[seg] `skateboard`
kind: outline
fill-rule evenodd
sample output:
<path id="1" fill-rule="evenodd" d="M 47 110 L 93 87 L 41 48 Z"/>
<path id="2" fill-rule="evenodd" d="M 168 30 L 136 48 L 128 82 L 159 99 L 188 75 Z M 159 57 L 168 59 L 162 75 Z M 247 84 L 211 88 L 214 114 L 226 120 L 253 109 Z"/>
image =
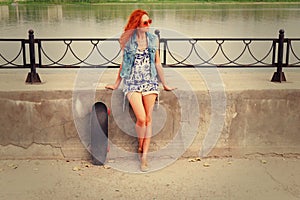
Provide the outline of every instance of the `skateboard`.
<path id="1" fill-rule="evenodd" d="M 108 120 L 109 110 L 106 105 L 102 102 L 97 102 L 93 105 L 92 109 L 91 118 L 91 152 L 92 164 L 97 165 L 104 165 L 104 164 L 106 160 L 108 148 Z"/>

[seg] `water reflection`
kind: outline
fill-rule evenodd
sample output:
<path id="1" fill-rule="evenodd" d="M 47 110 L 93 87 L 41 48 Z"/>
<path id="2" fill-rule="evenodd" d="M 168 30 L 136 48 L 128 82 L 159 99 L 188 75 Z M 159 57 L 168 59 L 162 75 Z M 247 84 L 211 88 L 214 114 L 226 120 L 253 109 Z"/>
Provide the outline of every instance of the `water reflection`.
<path id="1" fill-rule="evenodd" d="M 272 4 L 175 4 L 131 4 L 127 5 L 121 4 L 99 5 L 34 5 L 0 6 L 0 16 L 1 38 L 21 37 L 22 38 L 26 37 L 28 29 L 32 28 L 41 37 L 109 37 L 121 32 L 131 11 L 138 8 L 146 9 L 150 14 L 154 21 L 154 26 L 177 31 L 191 37 L 277 37 L 279 29 L 284 28 L 288 36 L 292 37 L 296 37 L 300 35 L 298 28 L 300 24 L 300 4 L 278 4 L 274 3 Z"/>

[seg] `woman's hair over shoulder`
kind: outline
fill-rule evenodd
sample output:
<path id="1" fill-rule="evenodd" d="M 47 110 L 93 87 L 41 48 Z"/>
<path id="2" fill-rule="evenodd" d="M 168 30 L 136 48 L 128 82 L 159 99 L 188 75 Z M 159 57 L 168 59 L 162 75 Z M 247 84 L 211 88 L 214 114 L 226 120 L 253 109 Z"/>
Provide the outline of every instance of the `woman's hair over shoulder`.
<path id="1" fill-rule="evenodd" d="M 141 20 L 142 16 L 146 14 L 147 16 L 148 14 L 145 10 L 139 9 L 137 9 L 132 12 L 124 29 L 124 31 L 121 36 L 120 39 L 120 45 L 122 49 L 123 49 L 130 38 L 135 30 L 136 29 L 139 27 Z"/>

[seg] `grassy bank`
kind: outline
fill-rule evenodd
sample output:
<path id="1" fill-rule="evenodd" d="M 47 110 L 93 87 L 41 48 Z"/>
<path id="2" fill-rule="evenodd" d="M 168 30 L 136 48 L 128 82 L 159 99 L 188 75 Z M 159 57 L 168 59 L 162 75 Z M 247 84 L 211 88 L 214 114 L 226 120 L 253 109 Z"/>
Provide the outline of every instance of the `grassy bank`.
<path id="1" fill-rule="evenodd" d="M 70 4 L 68 3 L 75 4 L 88 4 L 95 3 L 99 4 L 104 3 L 234 3 L 232 2 L 239 3 L 257 3 L 280 2 L 284 3 L 289 2 L 300 2 L 300 0 L 0 0 L 0 4 L 16 4 L 14 3 L 23 4 L 36 4 L 40 3 L 59 4 Z"/>

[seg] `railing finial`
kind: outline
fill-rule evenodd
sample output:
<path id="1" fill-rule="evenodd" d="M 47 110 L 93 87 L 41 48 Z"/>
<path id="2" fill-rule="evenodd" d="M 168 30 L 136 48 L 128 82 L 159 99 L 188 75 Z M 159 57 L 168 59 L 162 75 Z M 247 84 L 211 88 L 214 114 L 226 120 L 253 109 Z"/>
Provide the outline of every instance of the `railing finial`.
<path id="1" fill-rule="evenodd" d="M 156 29 L 154 32 L 156 36 L 157 34 L 158 40 L 158 45 L 159 43 L 158 47 L 159 54 L 160 56 L 160 30 Z"/>
<path id="2" fill-rule="evenodd" d="M 157 29 L 153 32 L 158 36 L 160 36 L 160 30 Z"/>

